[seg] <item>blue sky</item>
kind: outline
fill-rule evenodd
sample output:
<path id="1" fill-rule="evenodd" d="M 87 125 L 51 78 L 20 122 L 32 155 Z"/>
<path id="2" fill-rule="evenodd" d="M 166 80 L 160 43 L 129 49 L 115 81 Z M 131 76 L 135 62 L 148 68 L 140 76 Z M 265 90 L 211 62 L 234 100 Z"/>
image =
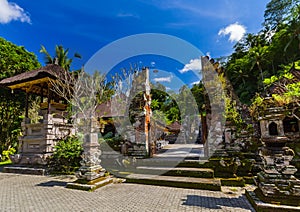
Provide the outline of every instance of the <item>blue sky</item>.
<path id="1" fill-rule="evenodd" d="M 261 28 L 265 7 L 269 0 L 212 0 L 208 1 L 194 0 L 117 0 L 104 1 L 98 0 L 81 1 L 75 0 L 71 1 L 47 0 L 40 1 L 36 0 L 25 1 L 19 0 L 0 0 L 0 36 L 18 45 L 22 45 L 29 51 L 33 52 L 37 55 L 40 62 L 44 65 L 43 56 L 39 51 L 42 44 L 53 55 L 55 45 L 60 44 L 70 49 L 70 57 L 75 51 L 83 55 L 81 60 L 74 59 L 73 67 L 77 68 L 83 65 L 101 48 L 118 39 L 135 34 L 146 33 L 161 33 L 177 37 L 190 43 L 203 52 L 203 54 L 208 54 L 215 58 L 230 55 L 234 44 L 246 33 L 257 33 Z M 180 66 L 171 66 L 179 71 L 184 69 L 184 65 Z M 190 79 L 187 83 L 191 83 L 197 79 Z M 155 61 L 158 67 L 159 62 Z"/>

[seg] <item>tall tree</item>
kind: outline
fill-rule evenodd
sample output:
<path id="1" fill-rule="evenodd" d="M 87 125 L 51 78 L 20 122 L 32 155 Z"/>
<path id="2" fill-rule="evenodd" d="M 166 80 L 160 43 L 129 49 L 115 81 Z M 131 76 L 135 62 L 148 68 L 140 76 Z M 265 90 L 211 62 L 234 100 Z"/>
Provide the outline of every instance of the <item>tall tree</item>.
<path id="1" fill-rule="evenodd" d="M 267 30 L 275 30 L 282 24 L 284 24 L 290 21 L 297 12 L 297 8 L 299 7 L 300 0 L 272 0 L 267 4 L 266 9 L 264 15 L 265 18 L 264 25 Z"/>
<path id="2" fill-rule="evenodd" d="M 55 55 L 53 58 L 50 54 L 42 44 L 40 51 L 42 53 L 45 55 L 45 63 L 48 64 L 55 64 L 59 65 L 67 71 L 71 71 L 70 70 L 73 59 L 68 57 L 69 50 L 68 48 L 66 49 L 61 45 L 56 45 L 55 48 Z M 76 53 L 74 55 L 75 58 L 81 58 L 80 54 Z"/>
<path id="3" fill-rule="evenodd" d="M 237 95 L 238 95 L 243 103 L 249 104 L 256 93 L 262 90 L 264 79 L 278 74 L 281 70 L 283 66 L 300 59 L 300 18 L 299 14 L 300 8 L 300 0 L 270 0 L 265 11 L 265 20 L 263 24 L 263 29 L 257 34 L 246 34 L 244 38 L 236 44 L 233 54 L 229 58 L 225 65 L 226 75 L 232 83 Z"/>

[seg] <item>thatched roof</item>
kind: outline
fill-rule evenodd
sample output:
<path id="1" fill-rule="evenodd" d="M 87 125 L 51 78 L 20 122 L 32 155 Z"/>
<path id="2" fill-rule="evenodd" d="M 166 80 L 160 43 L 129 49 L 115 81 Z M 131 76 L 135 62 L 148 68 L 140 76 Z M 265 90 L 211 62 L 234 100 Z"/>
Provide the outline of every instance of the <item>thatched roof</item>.
<path id="1" fill-rule="evenodd" d="M 100 118 L 104 118 L 119 117 L 124 117 L 126 110 L 126 104 L 122 99 L 116 98 L 114 98 L 111 100 L 98 105 L 96 108 L 95 113 L 96 111 L 96 116 Z"/>
<path id="2" fill-rule="evenodd" d="M 64 79 L 69 76 L 70 76 L 68 71 L 67 73 L 61 66 L 54 64 L 50 64 L 43 67 L 27 72 L 22 73 L 14 76 L 12 77 L 6 78 L 0 81 L 0 86 L 5 87 L 7 87 L 13 90 L 22 90 L 26 92 L 27 93 L 33 93 L 39 95 L 47 96 L 48 94 L 48 86 L 50 82 L 51 79 L 54 80 L 58 78 Z"/>
<path id="3" fill-rule="evenodd" d="M 103 103 L 97 106 L 96 109 L 96 115 L 97 117 L 106 118 L 115 117 L 116 115 L 117 114 L 113 114 L 111 106 L 111 101 L 109 101 L 104 103 Z"/>
<path id="4" fill-rule="evenodd" d="M 166 127 L 168 131 L 177 132 L 175 131 L 180 131 L 181 125 L 178 121 L 176 121 Z"/>
<path id="5" fill-rule="evenodd" d="M 24 82 L 28 82 L 34 80 L 43 78 L 48 77 L 54 79 L 58 76 L 65 71 L 61 66 L 54 64 L 50 64 L 32 71 L 26 72 L 16 75 L 12 77 L 6 78 L 0 81 L 0 85 L 3 86 L 9 86 L 19 84 Z"/>

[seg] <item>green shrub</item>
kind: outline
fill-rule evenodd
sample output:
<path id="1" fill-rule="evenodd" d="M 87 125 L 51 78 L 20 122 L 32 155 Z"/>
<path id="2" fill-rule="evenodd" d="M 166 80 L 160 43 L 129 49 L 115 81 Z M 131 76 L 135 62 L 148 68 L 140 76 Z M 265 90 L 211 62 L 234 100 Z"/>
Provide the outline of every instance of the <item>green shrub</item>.
<path id="1" fill-rule="evenodd" d="M 111 132 L 106 133 L 103 137 L 105 139 L 109 139 L 114 137 L 113 133 Z"/>
<path id="2" fill-rule="evenodd" d="M 82 141 L 82 137 L 78 136 L 71 136 L 58 142 L 54 148 L 56 149 L 50 159 L 49 168 L 49 169 L 51 173 L 72 174 L 76 171 L 77 171 L 80 166 L 80 161 L 82 160 L 81 156 L 83 152 Z"/>
<path id="3" fill-rule="evenodd" d="M 16 151 L 16 149 L 12 147 L 7 150 L 5 150 L 2 152 L 1 161 L 6 161 L 10 159 L 9 156 L 14 154 Z"/>
<path id="4" fill-rule="evenodd" d="M 125 140 L 120 136 L 119 135 L 111 138 L 103 138 L 99 139 L 100 147 L 102 151 L 109 151 L 113 150 L 119 152 L 121 151 L 121 143 Z"/>

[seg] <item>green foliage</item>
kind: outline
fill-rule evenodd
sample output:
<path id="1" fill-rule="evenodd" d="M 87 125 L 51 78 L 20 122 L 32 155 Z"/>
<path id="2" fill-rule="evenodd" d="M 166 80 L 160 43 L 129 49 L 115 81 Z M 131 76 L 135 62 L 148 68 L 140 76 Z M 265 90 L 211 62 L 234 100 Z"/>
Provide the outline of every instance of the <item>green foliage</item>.
<path id="1" fill-rule="evenodd" d="M 48 64 L 55 64 L 57 61 L 57 64 L 63 68 L 68 71 L 70 71 L 71 66 L 73 59 L 68 57 L 69 50 L 68 48 L 66 49 L 61 45 L 56 45 L 55 48 L 55 55 L 53 58 L 42 44 L 40 51 L 40 53 L 43 53 L 45 57 L 45 63 Z M 76 54 L 75 52 L 74 57 L 78 58 L 82 58 L 81 57 L 77 52 Z"/>
<path id="2" fill-rule="evenodd" d="M 163 111 L 159 110 L 154 110 L 152 114 L 152 119 L 155 121 L 157 121 L 163 124 L 169 125 L 169 124 L 173 123 L 172 121 L 173 117 L 170 121 L 167 117 L 167 113 L 166 115 Z"/>
<path id="3" fill-rule="evenodd" d="M 25 95 L 16 91 L 12 95 L 10 90 L 4 88 L 0 88 L 0 152 L 9 149 L 9 147 L 17 147 L 18 138 L 21 132 L 21 122 L 23 118 L 23 112 L 25 108 Z M 27 51 L 23 46 L 18 46 L 0 37 L 0 80 L 9 77 L 28 71 L 38 68 L 40 65 L 38 61 L 36 56 L 32 53 Z"/>
<path id="4" fill-rule="evenodd" d="M 28 115 L 29 119 L 30 117 L 31 123 L 38 123 L 42 118 L 43 117 L 39 115 L 39 111 L 40 107 L 41 98 L 37 96 L 38 97 L 30 95 L 29 98 L 29 102 Z"/>
<path id="5" fill-rule="evenodd" d="M 263 83 L 268 86 L 272 85 L 272 84 L 278 80 L 278 77 L 276 76 L 271 76 L 273 77 L 264 79 Z"/>
<path id="6" fill-rule="evenodd" d="M 12 147 L 17 148 L 18 138 L 21 134 L 21 123 L 23 119 L 23 117 L 24 103 L 22 100 L 23 95 L 22 94 L 12 95 L 7 91 L 5 90 L 0 91 L 0 144 L 0 152 L 9 148 L 10 147 Z"/>
<path id="7" fill-rule="evenodd" d="M 121 143 L 124 142 L 124 138 L 123 137 L 119 135 L 112 137 L 109 135 L 108 135 L 103 138 L 99 139 L 100 147 L 101 150 L 104 151 L 109 151 L 113 150 L 117 152 L 120 152 L 121 150 Z"/>
<path id="8" fill-rule="evenodd" d="M 287 78 L 292 77 L 288 74 L 282 74 L 282 71 L 288 70 L 291 68 L 282 68 L 289 65 L 300 58 L 300 21 L 299 16 L 300 7 L 299 0 L 271 0 L 267 5 L 265 12 L 265 17 L 264 28 L 257 34 L 248 34 L 236 44 L 234 53 L 229 57 L 227 62 L 225 65 L 226 75 L 231 82 L 236 93 L 243 103 L 250 104 L 252 99 L 255 97 L 255 93 L 264 91 L 265 88 L 278 80 L 275 78 L 281 76 Z"/>
<path id="9" fill-rule="evenodd" d="M 49 166 L 50 171 L 53 173 L 61 173 L 68 174 L 73 173 L 80 167 L 81 155 L 83 153 L 82 140 L 83 140 L 82 136 L 77 135 L 79 136 L 71 136 L 64 139 L 60 141 L 56 144 L 54 148 L 55 148 L 54 152 L 50 159 Z"/>
<path id="10" fill-rule="evenodd" d="M 300 3 L 299 0 L 272 0 L 267 4 L 266 9 L 264 15 L 265 19 L 264 24 L 267 29 L 274 29 L 280 25 L 281 24 L 287 21 L 293 17 L 293 13 L 294 13 L 297 6 Z"/>
<path id="11" fill-rule="evenodd" d="M 109 132 L 103 136 L 103 139 L 108 139 L 113 138 L 113 133 L 111 132 Z"/>
<path id="12" fill-rule="evenodd" d="M 300 95 L 300 82 L 296 82 L 298 83 L 293 83 L 286 86 L 287 88 L 287 92 L 283 95 L 287 95 L 286 96 L 291 98 L 295 100 L 298 99 L 299 101 Z"/>
<path id="13" fill-rule="evenodd" d="M 169 124 L 181 120 L 180 112 L 178 104 L 187 104 L 189 103 L 182 98 L 182 93 L 170 95 L 166 92 L 166 88 L 162 85 L 158 83 L 156 83 L 151 90 L 151 107 L 153 114 L 153 119 L 162 122 Z M 143 92 L 139 92 L 133 99 L 129 108 L 130 121 L 134 124 L 135 120 L 134 118 L 143 114 L 144 110 L 144 101 Z"/>
<path id="14" fill-rule="evenodd" d="M 2 162 L 0 160 L 0 166 L 8 165 L 12 164 L 11 160 L 7 160 Z"/>
<path id="15" fill-rule="evenodd" d="M 232 122 L 230 123 L 237 127 L 237 130 L 240 131 L 242 126 L 243 122 L 241 115 L 237 110 L 237 106 L 235 101 L 231 101 L 231 99 L 227 97 L 225 97 L 225 117 L 227 121 Z"/>
<path id="16" fill-rule="evenodd" d="M 287 91 L 282 94 L 274 94 L 273 93 L 271 97 L 264 98 L 257 94 L 255 98 L 254 98 L 250 108 L 251 114 L 254 118 L 258 118 L 258 117 L 263 115 L 265 112 L 267 108 L 276 107 L 284 107 L 288 109 L 289 108 L 293 108 L 294 106 L 299 107 L 300 97 L 300 82 L 296 82 L 298 83 L 292 83 L 285 86 L 284 87 Z"/>
<path id="17" fill-rule="evenodd" d="M 13 148 L 10 148 L 7 150 L 2 151 L 2 154 L 1 161 L 5 161 L 10 160 L 9 156 L 15 154 L 16 153 L 16 149 L 12 147 Z"/>
<path id="18" fill-rule="evenodd" d="M 2 79 L 13 76 L 20 73 L 34 69 L 40 67 L 40 65 L 34 53 L 29 52 L 22 46 L 18 46 L 0 37 L 0 71 L 1 69 L 0 75 L 0 79 Z"/>
<path id="19" fill-rule="evenodd" d="M 203 105 L 208 102 L 206 102 L 208 98 L 207 94 L 206 94 L 204 86 L 202 82 L 201 82 L 197 84 L 194 84 L 192 88 L 191 87 L 191 91 L 195 99 L 198 106 L 198 110 L 201 111 L 203 111 Z"/>
<path id="20" fill-rule="evenodd" d="M 266 86 L 270 86 L 274 84 L 280 80 L 284 78 L 288 79 L 289 80 L 293 79 L 294 76 L 290 72 L 293 65 L 296 67 L 298 67 L 298 64 L 300 61 L 296 61 L 296 62 L 291 63 L 287 65 L 281 65 L 282 70 L 278 70 L 277 75 L 274 75 L 269 78 L 265 78 L 264 81 L 263 81 Z"/>

